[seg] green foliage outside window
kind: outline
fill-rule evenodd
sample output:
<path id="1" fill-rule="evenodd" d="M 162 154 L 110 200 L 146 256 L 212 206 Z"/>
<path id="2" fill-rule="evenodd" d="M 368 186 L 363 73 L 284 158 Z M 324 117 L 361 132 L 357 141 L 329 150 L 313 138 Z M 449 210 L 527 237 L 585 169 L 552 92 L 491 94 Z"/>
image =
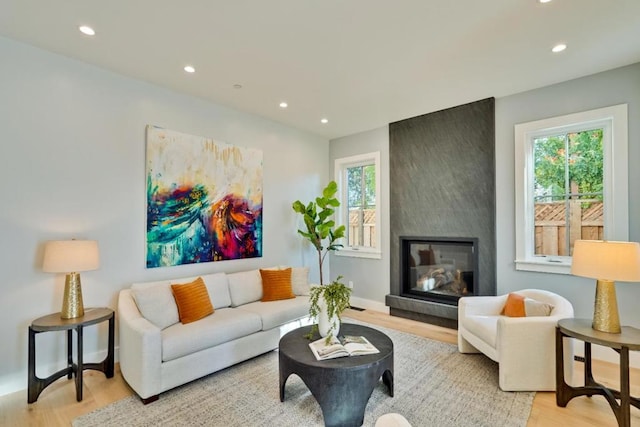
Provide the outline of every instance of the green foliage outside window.
<path id="1" fill-rule="evenodd" d="M 535 188 L 536 198 L 548 201 L 562 199 L 566 195 L 578 193 L 583 194 L 590 199 L 602 200 L 603 184 L 603 149 L 602 144 L 603 132 L 602 128 L 547 137 L 537 138 L 534 143 L 535 177 Z"/>
<path id="2" fill-rule="evenodd" d="M 354 208 L 356 207 L 366 209 L 370 207 L 374 207 L 376 203 L 375 197 L 376 193 L 375 188 L 375 165 L 368 165 L 364 166 L 352 167 L 347 169 L 348 191 L 348 204 L 349 208 Z"/>

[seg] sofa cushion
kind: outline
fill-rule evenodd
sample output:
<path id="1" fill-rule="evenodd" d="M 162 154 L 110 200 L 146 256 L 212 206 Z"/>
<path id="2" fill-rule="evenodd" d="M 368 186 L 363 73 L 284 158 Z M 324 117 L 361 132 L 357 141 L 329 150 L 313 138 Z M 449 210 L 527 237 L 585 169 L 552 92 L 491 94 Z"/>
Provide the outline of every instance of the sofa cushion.
<path id="1" fill-rule="evenodd" d="M 263 295 L 261 299 L 262 302 L 274 301 L 295 298 L 292 288 L 291 277 L 291 268 L 279 270 L 260 269 L 260 273 L 262 281 L 262 285 Z"/>
<path id="2" fill-rule="evenodd" d="M 213 313 L 214 309 L 211 303 L 207 289 L 202 278 L 199 277 L 192 282 L 181 284 L 172 284 L 171 286 L 179 313 L 180 322 L 184 324 L 194 322 L 203 318 Z"/>
<path id="3" fill-rule="evenodd" d="M 259 271 L 257 270 L 252 270 L 228 274 L 227 275 L 231 300 L 231 306 L 234 307 L 253 302 L 258 301 L 262 298 L 262 281 Z"/>
<path id="4" fill-rule="evenodd" d="M 231 306 L 231 301 L 227 276 L 225 273 L 215 273 L 201 276 L 206 285 L 209 296 L 212 304 L 215 309 L 225 308 Z"/>
<path id="5" fill-rule="evenodd" d="M 262 325 L 262 330 L 268 330 L 292 321 L 308 316 L 309 308 L 309 296 L 299 296 L 292 299 L 266 302 L 257 302 L 246 304 L 236 309 L 238 311 L 242 311 L 254 313 L 261 318 Z"/>
<path id="6" fill-rule="evenodd" d="M 177 323 L 167 328 L 162 331 L 162 361 L 166 362 L 187 355 L 260 331 L 261 321 L 257 314 L 230 308 L 223 308 L 215 311 L 215 313 L 196 322 L 185 324 Z"/>
<path id="7" fill-rule="evenodd" d="M 161 329 L 165 328 L 179 322 L 179 316 L 178 311 L 170 285 L 166 282 L 149 286 L 139 286 L 132 289 L 133 298 L 142 316 Z"/>
<path id="8" fill-rule="evenodd" d="M 293 291 L 295 295 L 302 296 L 308 296 L 310 293 L 310 285 L 308 280 L 309 272 L 309 266 L 300 267 L 276 266 L 276 267 L 267 268 L 266 270 L 281 270 L 291 268 L 291 282 Z"/>
<path id="9" fill-rule="evenodd" d="M 493 348 L 496 348 L 497 324 L 499 316 L 468 315 L 461 320 L 464 328 L 474 335 L 481 339 Z"/>

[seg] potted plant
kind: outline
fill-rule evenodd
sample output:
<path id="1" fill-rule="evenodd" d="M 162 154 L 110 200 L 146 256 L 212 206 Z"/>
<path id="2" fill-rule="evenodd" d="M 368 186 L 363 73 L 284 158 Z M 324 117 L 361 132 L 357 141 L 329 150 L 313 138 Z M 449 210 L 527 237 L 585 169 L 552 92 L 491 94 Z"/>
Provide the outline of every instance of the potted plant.
<path id="1" fill-rule="evenodd" d="M 294 211 L 302 215 L 307 230 L 298 229 L 298 233 L 311 242 L 318 254 L 320 285 L 311 288 L 310 295 L 310 308 L 309 312 L 310 318 L 321 325 L 315 324 L 310 334 L 317 330 L 330 341 L 332 334 L 337 334 L 342 311 L 349 307 L 349 298 L 352 291 L 340 281 L 343 276 L 340 276 L 329 284 L 325 285 L 323 279 L 323 264 L 328 252 L 337 250 L 344 246 L 336 241 L 344 237 L 345 229 L 344 225 L 336 227 L 332 217 L 335 212 L 334 208 L 340 206 L 340 202 L 335 196 L 338 188 L 335 181 L 331 181 L 324 189 L 321 196 L 305 205 L 299 200 L 295 201 L 292 206 Z M 327 330 L 322 324 L 326 314 L 329 325 Z"/>

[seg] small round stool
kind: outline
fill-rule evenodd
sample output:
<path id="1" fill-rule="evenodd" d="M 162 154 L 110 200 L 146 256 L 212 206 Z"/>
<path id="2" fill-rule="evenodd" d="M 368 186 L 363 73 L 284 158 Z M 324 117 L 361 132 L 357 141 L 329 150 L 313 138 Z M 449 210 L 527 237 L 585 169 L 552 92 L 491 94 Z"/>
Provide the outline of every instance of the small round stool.
<path id="1" fill-rule="evenodd" d="M 389 413 L 385 414 L 378 418 L 375 424 L 375 427 L 411 427 L 411 424 L 407 421 L 405 417 L 397 413 Z"/>

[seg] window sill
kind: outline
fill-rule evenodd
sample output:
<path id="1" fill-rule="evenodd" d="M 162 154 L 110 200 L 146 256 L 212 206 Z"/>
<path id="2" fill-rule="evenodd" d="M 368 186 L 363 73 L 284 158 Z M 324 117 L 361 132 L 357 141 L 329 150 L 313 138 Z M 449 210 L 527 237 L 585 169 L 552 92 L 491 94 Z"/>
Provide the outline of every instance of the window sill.
<path id="1" fill-rule="evenodd" d="M 570 258 L 544 257 L 536 257 L 535 259 L 515 260 L 516 270 L 523 271 L 541 272 L 559 274 L 571 274 L 571 262 Z"/>
<path id="2" fill-rule="evenodd" d="M 361 249 L 356 249 L 344 248 L 334 252 L 336 256 L 347 257 L 361 258 L 376 259 L 382 259 L 382 253 L 378 251 L 367 250 Z"/>

